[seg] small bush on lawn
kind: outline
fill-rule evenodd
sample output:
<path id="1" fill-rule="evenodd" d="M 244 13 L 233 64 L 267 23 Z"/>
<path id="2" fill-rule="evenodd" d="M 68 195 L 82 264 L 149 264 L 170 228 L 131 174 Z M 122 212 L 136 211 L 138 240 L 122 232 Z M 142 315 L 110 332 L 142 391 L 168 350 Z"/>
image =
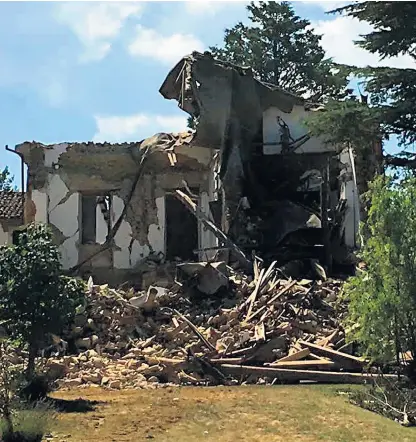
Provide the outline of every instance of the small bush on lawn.
<path id="1" fill-rule="evenodd" d="M 24 442 L 35 442 L 40 441 L 48 429 L 54 416 L 54 410 L 50 405 L 44 402 L 40 401 L 30 403 L 22 401 L 18 398 L 19 385 L 23 374 L 13 365 L 11 356 L 14 349 L 6 339 L 0 340 L 0 440 L 4 442 L 11 442 L 15 441 Z"/>
<path id="2" fill-rule="evenodd" d="M 1 440 L 5 442 L 40 442 L 45 434 L 50 431 L 51 425 L 56 416 L 55 411 L 52 406 L 41 401 L 31 404 L 24 403 L 20 405 L 18 409 L 14 410 L 12 417 L 13 431 L 9 431 L 7 423 L 3 420 L 0 421 L 0 428 Z"/>

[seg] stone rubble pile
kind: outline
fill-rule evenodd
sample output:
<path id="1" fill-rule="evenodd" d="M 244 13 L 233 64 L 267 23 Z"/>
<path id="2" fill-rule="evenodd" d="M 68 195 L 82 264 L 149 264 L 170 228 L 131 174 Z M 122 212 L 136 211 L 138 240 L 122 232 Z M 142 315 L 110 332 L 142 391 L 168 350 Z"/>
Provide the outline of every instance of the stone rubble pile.
<path id="1" fill-rule="evenodd" d="M 75 354 L 47 359 L 46 368 L 58 378 L 57 385 L 62 388 L 96 385 L 112 388 L 153 388 L 157 385 L 202 385 L 224 383 L 312 380 L 334 382 L 342 382 L 349 371 L 352 382 L 362 380 L 361 369 L 364 361 L 350 354 L 352 349 L 345 341 L 345 334 L 340 324 L 345 308 L 338 299 L 342 281 L 327 279 L 315 281 L 286 279 L 273 264 L 266 270 L 255 264 L 254 277 L 249 277 L 230 268 L 223 263 L 194 263 L 181 268 L 182 280 L 167 288 L 153 286 L 146 292 L 141 293 L 95 285 L 89 280 L 85 305 L 79 307 L 72 329 L 62 338 L 69 343 L 68 350 Z"/>

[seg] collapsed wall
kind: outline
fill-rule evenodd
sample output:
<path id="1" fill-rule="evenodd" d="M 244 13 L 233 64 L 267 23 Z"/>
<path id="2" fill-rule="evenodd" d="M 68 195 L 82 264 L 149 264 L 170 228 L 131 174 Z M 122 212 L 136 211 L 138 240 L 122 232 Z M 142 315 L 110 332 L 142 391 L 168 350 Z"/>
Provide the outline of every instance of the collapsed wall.
<path id="1" fill-rule="evenodd" d="M 251 70 L 213 59 L 209 53 L 194 53 L 182 60 L 173 68 L 159 90 L 165 98 L 177 100 L 180 108 L 190 114 L 196 123 L 195 141 L 198 145 L 219 150 L 222 206 L 222 229 L 249 255 L 254 251 L 282 264 L 297 258 L 317 258 L 330 269 L 332 262 L 351 264 L 352 257 L 350 251 L 355 248 L 359 222 L 359 205 L 353 155 L 349 150 L 328 145 L 325 140 L 310 136 L 303 122 L 313 107 L 303 99 L 278 88 L 261 82 L 254 78 Z"/>
<path id="2" fill-rule="evenodd" d="M 213 152 L 190 145 L 192 133 L 179 134 L 158 134 L 141 142 L 116 144 L 102 143 L 63 143 L 47 146 L 37 143 L 23 143 L 15 149 L 22 153 L 28 166 L 28 188 L 26 202 L 26 222 L 36 221 L 47 223 L 52 229 L 62 256 L 62 263 L 65 270 L 79 271 L 84 275 L 93 274 L 99 280 L 110 281 L 122 281 L 131 274 L 140 274 L 140 266 L 150 255 L 158 262 L 163 261 L 172 247 L 172 255 L 186 246 L 179 241 L 180 233 L 173 235 L 172 230 L 180 232 L 186 220 L 190 217 L 194 235 L 187 233 L 194 241 L 187 249 L 194 259 L 199 257 L 192 254 L 194 249 L 216 246 L 215 237 L 200 228 L 192 216 L 187 217 L 185 208 L 180 218 L 176 214 L 168 195 L 185 185 L 196 190 L 198 199 L 203 211 L 207 211 L 213 195 L 212 172 Z M 187 236 L 183 236 L 182 243 L 186 243 Z"/>

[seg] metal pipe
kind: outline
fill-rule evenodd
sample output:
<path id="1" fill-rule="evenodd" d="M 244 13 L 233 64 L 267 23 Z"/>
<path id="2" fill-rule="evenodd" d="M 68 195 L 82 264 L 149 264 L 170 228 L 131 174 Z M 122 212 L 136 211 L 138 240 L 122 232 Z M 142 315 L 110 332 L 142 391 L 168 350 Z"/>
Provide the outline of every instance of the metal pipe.
<path id="1" fill-rule="evenodd" d="M 22 208 L 22 224 L 26 223 L 25 222 L 25 214 L 24 216 L 25 208 L 25 195 L 24 182 L 25 184 L 24 177 L 24 157 L 22 153 L 15 151 L 17 150 L 10 149 L 7 144 L 5 147 L 6 151 L 8 151 L 16 154 L 20 157 L 21 161 L 21 188 Z"/>

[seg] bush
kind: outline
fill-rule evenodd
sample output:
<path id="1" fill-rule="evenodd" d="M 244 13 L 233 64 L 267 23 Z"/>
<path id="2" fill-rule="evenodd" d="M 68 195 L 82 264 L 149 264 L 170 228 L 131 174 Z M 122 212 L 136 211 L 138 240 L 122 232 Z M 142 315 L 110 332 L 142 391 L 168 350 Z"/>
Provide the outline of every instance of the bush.
<path id="1" fill-rule="evenodd" d="M 32 403 L 20 401 L 17 394 L 20 378 L 19 373 L 11 363 L 10 355 L 12 354 L 13 349 L 6 340 L 0 341 L 0 436 L 2 441 L 6 442 L 10 441 L 29 442 L 41 441 L 43 436 L 49 428 L 51 421 L 54 416 L 54 410 L 52 406 L 42 401 L 32 402 Z"/>
<path id="2" fill-rule="evenodd" d="M 395 183 L 392 178 L 380 177 L 370 185 L 370 208 L 366 227 L 369 235 L 361 253 L 367 268 L 349 280 L 345 287 L 345 295 L 349 303 L 349 313 L 346 326 L 349 337 L 358 341 L 365 352 L 374 361 L 383 362 L 400 361 L 400 355 L 408 351 L 412 357 L 416 359 L 416 277 L 416 270 L 416 178 L 405 178 Z"/>
<path id="3" fill-rule="evenodd" d="M 12 433 L 8 430 L 8 426 L 4 421 L 0 421 L 0 432 L 3 442 L 41 442 L 44 435 L 50 431 L 51 425 L 56 416 L 54 408 L 50 404 L 40 401 L 41 402 L 36 402 L 31 405 L 23 404 L 16 410 L 14 410 L 12 419 L 13 429 Z"/>
<path id="4" fill-rule="evenodd" d="M 53 242 L 52 233 L 47 226 L 40 224 L 30 224 L 27 229 L 19 234 L 15 246 L 0 246 L 0 318 L 12 339 L 19 339 L 28 346 L 29 352 L 27 375 L 29 379 L 34 375 L 35 361 L 39 348 L 50 333 L 59 334 L 71 322 L 84 291 L 84 283 L 78 280 L 62 276 L 62 270 L 58 248 Z"/>

